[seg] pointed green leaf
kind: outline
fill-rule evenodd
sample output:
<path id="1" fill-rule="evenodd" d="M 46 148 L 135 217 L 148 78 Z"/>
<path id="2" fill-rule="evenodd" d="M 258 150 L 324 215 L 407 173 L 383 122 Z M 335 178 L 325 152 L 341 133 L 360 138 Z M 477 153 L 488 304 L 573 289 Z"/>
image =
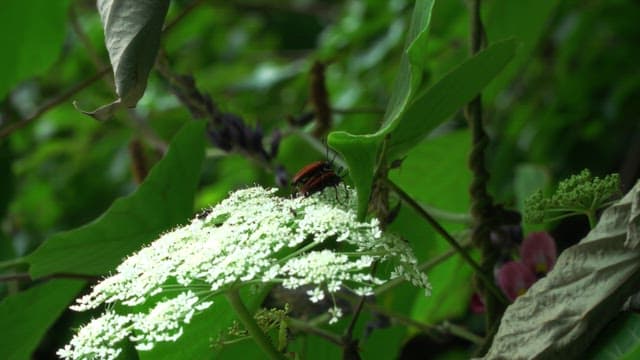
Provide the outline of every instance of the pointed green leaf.
<path id="1" fill-rule="evenodd" d="M 412 16 L 412 20 L 406 41 L 405 52 L 401 59 L 399 71 L 395 81 L 391 98 L 387 106 L 385 117 L 385 124 L 393 123 L 398 116 L 403 112 L 405 107 L 418 89 L 422 81 L 424 67 L 426 63 L 427 41 L 434 0 L 420 0 L 416 2 Z"/>
<path id="2" fill-rule="evenodd" d="M 134 107 L 144 93 L 149 73 L 155 62 L 160 43 L 162 28 L 169 4 L 169 0 L 98 0 L 97 4 L 103 25 L 106 44 L 114 74 L 116 89 L 119 98 L 112 103 L 102 106 L 94 111 L 85 113 L 101 120 L 108 119 L 119 106 Z"/>
<path id="3" fill-rule="evenodd" d="M 418 0 L 415 5 L 411 24 L 406 42 L 406 51 L 401 60 L 401 65 L 387 109 L 385 116 L 385 123 L 393 123 L 393 119 L 400 115 L 412 95 L 419 87 L 422 79 L 428 32 L 434 0 Z M 329 135 L 328 142 L 335 149 L 342 154 L 349 168 L 350 175 L 358 192 L 358 214 L 361 218 L 365 216 L 371 192 L 372 181 L 379 149 L 385 134 L 367 135 L 355 135 L 345 132 L 337 132 Z"/>
<path id="4" fill-rule="evenodd" d="M 46 241 L 27 258 L 31 265 L 30 273 L 35 278 L 54 273 L 63 272 L 99 275 L 107 273 L 117 265 L 123 257 L 138 249 L 143 245 L 157 238 L 159 234 L 184 221 L 192 214 L 193 199 L 199 179 L 201 167 L 204 156 L 204 122 L 190 122 L 185 125 L 173 140 L 166 155 L 151 171 L 147 178 L 134 194 L 117 200 L 111 206 L 102 216 L 90 223 L 77 229 L 55 235 Z"/>
<path id="5" fill-rule="evenodd" d="M 516 42 L 512 39 L 495 43 L 467 60 L 445 76 L 433 86 L 418 94 L 406 107 L 399 117 L 380 130 L 378 134 L 388 134 L 390 138 L 388 149 L 388 157 L 392 159 L 401 157 L 421 141 L 436 127 L 446 120 L 475 96 L 499 73 L 515 54 Z"/>
<path id="6" fill-rule="evenodd" d="M 6 298 L 0 304 L 0 328 L 5 329 L 0 337 L 0 358 L 9 360 L 16 359 L 29 359 L 48 329 L 62 313 L 85 284 L 85 281 L 71 280 L 53 280 Z"/>
<path id="7" fill-rule="evenodd" d="M 486 358 L 535 358 L 539 359 L 578 358 L 607 323 L 618 314 L 624 302 L 640 288 L 640 248 L 633 247 L 638 233 L 629 230 L 640 227 L 640 217 L 632 216 L 640 200 L 640 180 L 625 197 L 604 211 L 597 226 L 579 243 L 562 252 L 553 270 L 544 278 L 535 283 L 528 291 L 507 308 Z"/>

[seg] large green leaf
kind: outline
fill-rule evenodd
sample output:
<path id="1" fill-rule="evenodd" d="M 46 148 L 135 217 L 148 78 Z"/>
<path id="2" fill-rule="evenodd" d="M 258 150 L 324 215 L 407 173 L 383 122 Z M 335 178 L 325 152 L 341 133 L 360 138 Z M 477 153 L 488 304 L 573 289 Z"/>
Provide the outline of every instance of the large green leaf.
<path id="1" fill-rule="evenodd" d="M 640 289 L 640 246 L 638 246 L 640 222 L 638 206 L 640 202 L 640 181 L 625 197 L 604 211 L 599 222 L 580 243 L 567 249 L 560 255 L 554 268 L 546 277 L 538 281 L 523 295 L 507 308 L 486 358 L 529 358 L 544 359 L 577 358 L 610 320 L 615 317 L 626 300 Z"/>
<path id="2" fill-rule="evenodd" d="M 39 343 L 42 337 L 56 320 L 84 285 L 85 281 L 71 280 L 53 280 L 44 284 L 36 286 L 28 290 L 6 298 L 0 304 L 0 328 L 4 329 L 0 338 L 0 358 L 8 360 L 15 359 L 28 359 Z"/>
<path id="3" fill-rule="evenodd" d="M 46 70 L 58 59 L 58 55 L 61 50 L 65 36 L 65 24 L 68 4 L 68 0 L 60 0 L 56 1 L 44 0 L 23 1 L 19 0 L 3 0 L 0 15 L 0 42 L 4 50 L 0 59 L 0 99 L 3 99 L 9 90 L 22 81 L 41 74 Z"/>
<path id="4" fill-rule="evenodd" d="M 515 54 L 516 44 L 515 40 L 509 39 L 494 44 L 470 58 L 446 75 L 433 86 L 417 94 L 406 107 L 399 117 L 378 132 L 378 135 L 386 134 L 390 137 L 387 149 L 387 154 L 390 159 L 400 158 L 420 142 L 436 127 L 446 120 L 481 91 L 503 68 Z"/>
<path id="5" fill-rule="evenodd" d="M 406 52 L 402 55 L 399 71 L 394 84 L 394 88 L 385 114 L 385 124 L 393 122 L 402 112 L 420 86 L 426 62 L 427 40 L 431 18 L 431 13 L 433 9 L 434 0 L 417 0 L 413 11 L 411 24 L 406 41 Z"/>
<path id="6" fill-rule="evenodd" d="M 467 159 L 471 141 L 469 131 L 464 130 L 450 133 L 422 143 L 409 152 L 401 167 L 390 173 L 390 178 L 414 198 L 424 204 L 452 212 L 461 213 L 468 211 L 470 201 L 468 191 L 471 181 L 471 173 L 467 166 Z M 462 258 L 455 256 L 427 272 L 433 288 L 432 295 L 428 297 L 417 295 L 412 306 L 412 317 L 425 322 L 434 323 L 442 320 L 461 315 L 467 311 L 472 289 L 468 285 L 471 280 L 472 271 Z M 421 236 L 417 239 L 420 243 L 411 243 L 417 251 L 424 252 L 430 258 L 449 250 L 451 246 L 440 236 L 434 234 L 429 237 L 428 244 L 423 244 L 425 237 Z M 394 224 L 393 229 L 415 227 L 413 222 L 425 222 L 412 212 L 410 221 L 403 224 Z M 449 232 L 463 229 L 460 225 L 442 222 Z"/>
<path id="7" fill-rule="evenodd" d="M 216 359 L 237 358 L 239 357 L 230 357 L 227 353 L 236 354 L 243 351 L 235 347 L 231 352 L 226 346 L 216 351 L 214 344 L 220 334 L 228 329 L 237 318 L 231 306 L 224 296 L 220 295 L 213 298 L 214 304 L 204 312 L 194 316 L 189 324 L 185 325 L 183 335 L 174 342 L 157 343 L 151 351 L 138 351 L 140 359 L 158 360 L 187 359 Z M 243 300 L 249 311 L 256 311 L 267 293 L 266 289 L 255 293 L 252 289 L 245 288 L 241 292 Z M 252 345 L 250 352 L 255 350 Z"/>
<path id="8" fill-rule="evenodd" d="M 588 358 L 596 360 L 638 359 L 637 355 L 640 355 L 640 314 L 628 313 L 622 313 L 602 331 L 603 336 L 596 341 L 586 352 Z"/>
<path id="9" fill-rule="evenodd" d="M 112 205 L 101 217 L 83 227 L 55 235 L 46 241 L 26 259 L 31 264 L 30 273 L 35 278 L 54 273 L 63 272 L 100 275 L 113 269 L 123 257 L 158 237 L 161 232 L 185 221 L 192 213 L 193 198 L 199 179 L 204 153 L 204 122 L 192 122 L 185 125 L 173 140 L 166 155 L 151 171 L 148 177 L 134 194 L 117 200 Z"/>
<path id="10" fill-rule="evenodd" d="M 118 99 L 91 112 L 86 113 L 99 119 L 105 119 L 110 117 L 118 106 L 134 107 L 145 91 L 149 73 L 155 62 L 160 43 L 162 28 L 169 5 L 169 0 L 98 0 L 97 4 L 103 25 L 106 45 L 113 70 Z"/>

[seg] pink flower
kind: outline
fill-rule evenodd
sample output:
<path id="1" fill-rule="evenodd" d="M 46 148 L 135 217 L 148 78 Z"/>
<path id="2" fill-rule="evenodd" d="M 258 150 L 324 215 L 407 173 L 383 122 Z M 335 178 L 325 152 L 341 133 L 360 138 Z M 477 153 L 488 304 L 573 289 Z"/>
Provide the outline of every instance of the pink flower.
<path id="1" fill-rule="evenodd" d="M 546 232 L 535 232 L 527 235 L 520 247 L 520 255 L 523 263 L 527 265 L 532 272 L 536 274 L 546 274 L 552 269 L 556 261 L 557 253 L 554 239 Z"/>
<path id="2" fill-rule="evenodd" d="M 524 264 L 518 261 L 509 261 L 500 267 L 497 273 L 498 284 L 507 297 L 513 302 L 518 296 L 523 294 L 537 279 L 534 273 Z"/>

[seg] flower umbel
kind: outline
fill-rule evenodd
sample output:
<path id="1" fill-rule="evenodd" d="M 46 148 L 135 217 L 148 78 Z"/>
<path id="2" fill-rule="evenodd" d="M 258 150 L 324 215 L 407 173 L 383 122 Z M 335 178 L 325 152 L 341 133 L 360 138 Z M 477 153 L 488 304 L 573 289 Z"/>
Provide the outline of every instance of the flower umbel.
<path id="1" fill-rule="evenodd" d="M 311 301 L 321 300 L 326 293 L 334 293 L 344 287 L 364 296 L 370 294 L 373 287 L 390 280 L 369 274 L 373 262 L 390 262 L 393 267 L 392 277 L 400 276 L 429 292 L 430 288 L 426 275 L 418 269 L 416 260 L 408 245 L 396 237 L 381 233 L 377 219 L 360 223 L 356 217 L 355 195 L 351 189 L 343 189 L 338 202 L 332 192 L 320 193 L 307 198 L 283 198 L 275 196 L 276 190 L 255 187 L 237 191 L 210 211 L 206 216 L 193 219 L 191 223 L 167 233 L 123 262 L 112 275 L 95 286 L 90 293 L 78 299 L 72 310 L 83 311 L 103 305 L 119 304 L 119 314 L 112 310 L 80 329 L 68 345 L 57 353 L 60 357 L 71 359 L 94 358 L 114 359 L 119 353 L 116 343 L 128 337 L 139 350 L 148 350 L 160 341 L 175 341 L 182 333 L 182 327 L 196 314 L 212 305 L 208 298 L 245 284 L 280 283 L 287 288 L 312 287 L 308 294 Z M 328 240 L 336 241 L 343 250 L 315 249 Z M 150 305 L 150 312 L 134 312 L 133 307 L 141 304 Z M 330 312 L 333 322 L 343 315 L 336 305 Z"/>
<path id="2" fill-rule="evenodd" d="M 618 174 L 610 174 L 603 178 L 593 177 L 586 168 L 580 173 L 560 182 L 556 191 L 551 197 L 545 198 L 541 190 L 534 193 L 525 201 L 524 218 L 527 223 L 539 223 L 561 219 L 565 217 L 582 214 L 589 218 L 591 227 L 595 227 L 595 214 L 598 209 L 606 205 L 611 198 L 620 193 L 620 178 Z"/>

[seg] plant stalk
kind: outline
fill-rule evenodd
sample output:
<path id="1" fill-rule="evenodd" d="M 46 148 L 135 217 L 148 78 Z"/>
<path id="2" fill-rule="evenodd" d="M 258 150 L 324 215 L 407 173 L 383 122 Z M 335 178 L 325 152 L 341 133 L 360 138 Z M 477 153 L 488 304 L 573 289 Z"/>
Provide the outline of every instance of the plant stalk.
<path id="1" fill-rule="evenodd" d="M 270 359 L 277 360 L 285 360 L 284 355 L 277 351 L 266 334 L 259 327 L 251 313 L 248 310 L 242 301 L 238 292 L 236 289 L 231 289 L 225 293 L 225 295 L 238 317 L 248 332 L 257 344 Z"/>

